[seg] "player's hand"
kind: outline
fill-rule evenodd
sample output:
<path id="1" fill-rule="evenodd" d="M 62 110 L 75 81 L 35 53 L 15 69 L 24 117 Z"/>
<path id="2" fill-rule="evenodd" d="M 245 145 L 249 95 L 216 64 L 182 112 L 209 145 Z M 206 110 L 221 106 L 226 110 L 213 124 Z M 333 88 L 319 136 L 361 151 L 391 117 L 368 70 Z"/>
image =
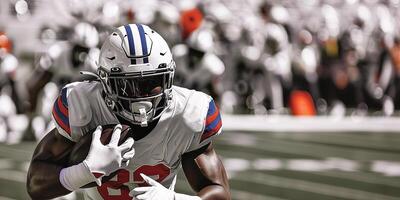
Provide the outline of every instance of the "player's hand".
<path id="1" fill-rule="evenodd" d="M 122 128 L 123 127 L 119 124 L 115 126 L 110 142 L 107 145 L 103 145 L 100 140 L 101 135 L 102 131 L 102 127 L 98 126 L 96 130 L 93 133 L 91 145 L 89 152 L 86 158 L 83 162 L 94 176 L 98 185 L 101 185 L 101 178 L 106 175 L 106 176 L 117 170 L 128 166 L 130 159 L 132 159 L 135 153 L 133 146 L 134 142 L 133 138 L 129 138 L 122 144 L 118 146 L 119 141 Z"/>
<path id="2" fill-rule="evenodd" d="M 133 189 L 129 194 L 129 195 L 134 197 L 138 200 L 174 200 L 174 198 L 175 192 L 166 188 L 162 185 L 156 181 L 147 176 L 143 174 L 140 174 L 143 178 L 145 182 L 149 184 L 151 186 L 143 187 L 138 187 Z"/>

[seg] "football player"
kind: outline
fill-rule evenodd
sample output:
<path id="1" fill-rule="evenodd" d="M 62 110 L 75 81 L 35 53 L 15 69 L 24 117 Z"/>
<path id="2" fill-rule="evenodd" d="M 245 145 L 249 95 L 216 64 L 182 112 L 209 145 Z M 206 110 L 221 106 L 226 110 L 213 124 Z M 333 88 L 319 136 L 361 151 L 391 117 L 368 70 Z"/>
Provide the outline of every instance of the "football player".
<path id="1" fill-rule="evenodd" d="M 130 24 L 118 28 L 108 36 L 101 49 L 98 69 L 96 81 L 75 82 L 67 85 L 61 90 L 60 95 L 54 103 L 53 118 L 56 127 L 43 138 L 36 148 L 29 168 L 27 184 L 28 192 L 33 199 L 48 199 L 64 195 L 85 187 L 85 198 L 96 200 L 154 199 L 173 200 L 230 199 L 228 181 L 224 167 L 213 148 L 212 141 L 214 137 L 221 133 L 221 119 L 218 109 L 210 96 L 200 92 L 172 85 L 175 66 L 169 47 L 161 36 L 146 25 Z M 68 160 L 75 143 L 85 134 L 93 134 L 90 150 L 85 160 L 77 165 L 67 166 Z M 128 124 L 133 130 L 133 136 L 118 146 L 121 129 L 121 125 L 115 126 L 110 143 L 105 146 L 99 141 L 103 124 Z M 188 181 L 197 194 L 193 196 L 174 192 L 177 173 L 181 165 Z M 107 181 L 101 179 L 114 172 L 118 173 L 113 178 Z"/>
<path id="2" fill-rule="evenodd" d="M 37 106 L 38 96 L 47 83 L 52 82 L 56 83 L 59 86 L 63 86 L 68 83 L 77 78 L 76 74 L 83 70 L 96 71 L 95 65 L 92 59 L 98 57 L 99 53 L 99 49 L 97 48 L 99 41 L 99 33 L 96 27 L 91 24 L 84 22 L 80 22 L 73 26 L 72 34 L 68 34 L 68 40 L 58 41 L 50 46 L 49 48 L 40 58 L 37 66 L 28 80 L 26 84 L 28 91 L 30 106 L 30 111 L 35 111 Z"/>

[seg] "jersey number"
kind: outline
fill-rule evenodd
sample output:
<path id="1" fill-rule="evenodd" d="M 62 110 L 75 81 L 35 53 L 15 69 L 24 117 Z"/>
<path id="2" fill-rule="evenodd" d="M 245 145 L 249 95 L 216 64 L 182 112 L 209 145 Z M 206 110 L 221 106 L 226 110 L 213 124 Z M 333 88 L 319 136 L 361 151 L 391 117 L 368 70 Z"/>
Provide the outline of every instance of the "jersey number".
<path id="1" fill-rule="evenodd" d="M 133 198 L 128 195 L 130 191 L 128 186 L 124 184 L 129 182 L 130 174 L 129 170 L 121 169 L 117 173 L 115 182 L 111 180 L 107 182 L 102 184 L 102 186 L 97 187 L 98 191 L 104 200 L 123 200 L 129 199 Z M 148 186 L 147 184 L 140 175 L 140 173 L 146 174 L 154 179 L 158 182 L 162 182 L 170 173 L 170 168 L 165 165 L 161 163 L 153 166 L 149 165 L 144 165 L 136 169 L 133 173 L 133 182 L 137 184 L 139 187 Z M 112 193 L 111 190 L 116 190 L 115 194 Z"/>

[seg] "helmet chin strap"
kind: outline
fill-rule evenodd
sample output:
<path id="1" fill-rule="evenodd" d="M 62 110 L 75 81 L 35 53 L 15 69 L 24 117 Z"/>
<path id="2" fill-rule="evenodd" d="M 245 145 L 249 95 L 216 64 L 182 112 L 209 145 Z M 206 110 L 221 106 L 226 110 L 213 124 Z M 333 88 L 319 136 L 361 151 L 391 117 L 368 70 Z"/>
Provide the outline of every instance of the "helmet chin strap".
<path id="1" fill-rule="evenodd" d="M 148 125 L 148 119 L 149 117 L 147 113 L 150 111 L 151 111 L 152 107 L 153 106 L 151 102 L 147 101 L 138 101 L 140 102 L 135 102 L 131 103 L 131 110 L 133 114 L 134 119 L 139 122 L 142 127 L 147 127 Z"/>

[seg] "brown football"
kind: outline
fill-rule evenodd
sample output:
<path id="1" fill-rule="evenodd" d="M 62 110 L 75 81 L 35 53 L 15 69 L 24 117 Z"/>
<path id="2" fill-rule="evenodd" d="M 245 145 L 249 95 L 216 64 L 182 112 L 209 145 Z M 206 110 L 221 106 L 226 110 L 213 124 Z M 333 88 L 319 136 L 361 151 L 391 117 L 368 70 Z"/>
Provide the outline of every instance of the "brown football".
<path id="1" fill-rule="evenodd" d="M 86 158 L 88 153 L 90 149 L 92 138 L 92 134 L 95 130 L 95 129 L 90 131 L 82 137 L 79 140 L 74 146 L 71 152 L 69 159 L 69 166 L 75 165 L 80 163 Z M 103 128 L 100 140 L 104 145 L 108 144 L 111 139 L 113 131 L 115 125 L 110 124 L 112 125 L 106 125 L 102 126 Z M 131 136 L 132 132 L 129 126 L 125 125 L 122 125 L 122 129 L 120 139 L 118 144 L 120 145 L 121 144 L 125 141 Z M 108 180 L 113 177 L 116 173 L 113 173 L 106 177 L 103 177 L 102 182 L 104 182 Z M 94 183 L 90 184 L 86 186 L 94 186 Z"/>

